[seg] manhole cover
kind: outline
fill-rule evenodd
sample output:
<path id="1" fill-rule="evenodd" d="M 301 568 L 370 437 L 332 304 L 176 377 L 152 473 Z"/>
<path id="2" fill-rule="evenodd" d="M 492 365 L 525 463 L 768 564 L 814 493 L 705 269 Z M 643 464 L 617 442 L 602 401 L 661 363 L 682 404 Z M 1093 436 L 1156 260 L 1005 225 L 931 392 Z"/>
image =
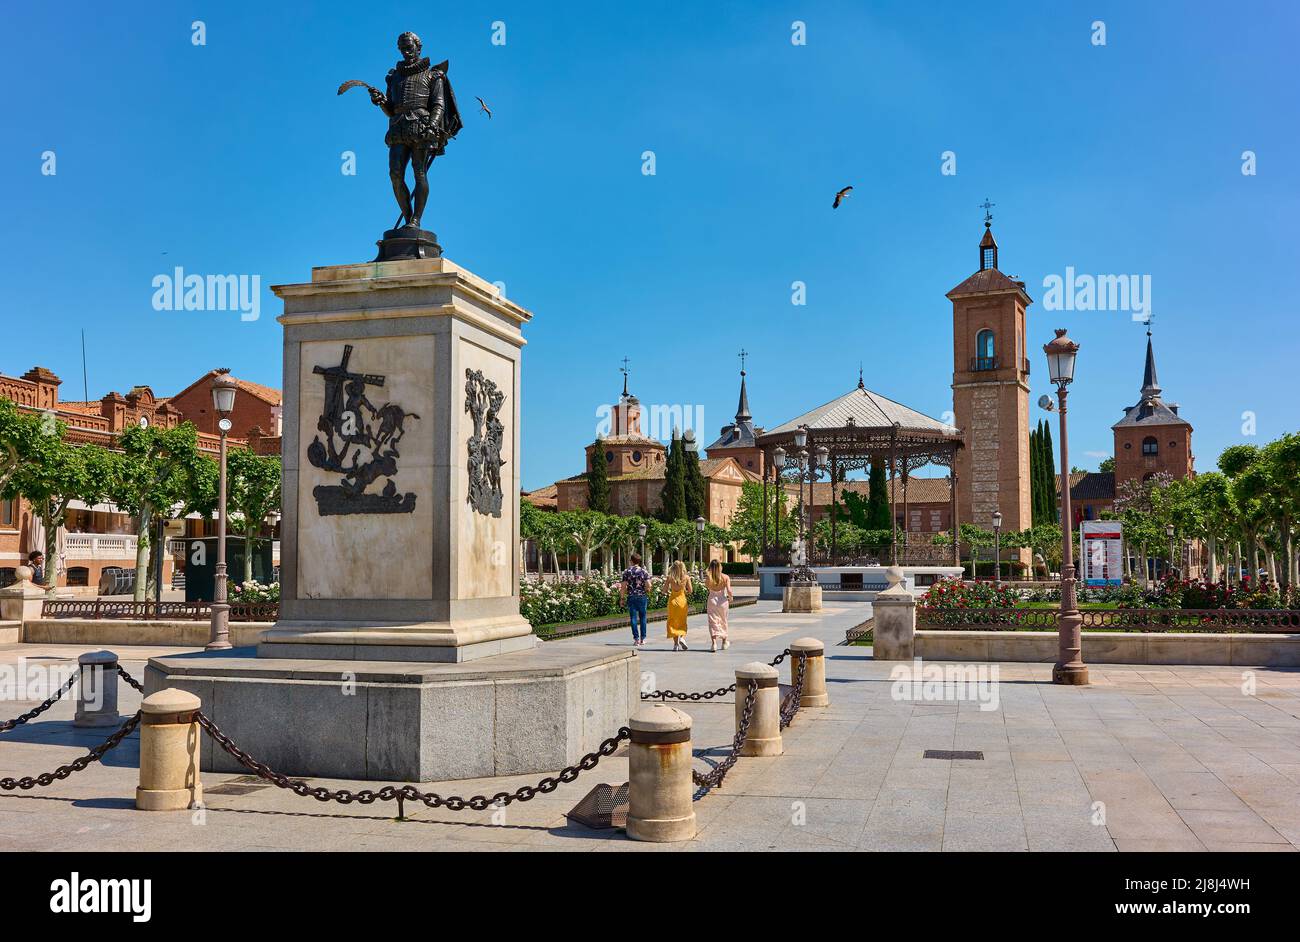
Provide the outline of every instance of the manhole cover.
<path id="1" fill-rule="evenodd" d="M 954 760 L 983 760 L 984 758 L 982 751 L 963 751 L 941 750 L 925 750 L 923 757 L 929 759 Z"/>
<path id="2" fill-rule="evenodd" d="M 616 785 L 602 783 L 593 788 L 566 816 L 571 822 L 593 829 L 625 828 L 629 807 L 629 787 L 627 783 Z"/>

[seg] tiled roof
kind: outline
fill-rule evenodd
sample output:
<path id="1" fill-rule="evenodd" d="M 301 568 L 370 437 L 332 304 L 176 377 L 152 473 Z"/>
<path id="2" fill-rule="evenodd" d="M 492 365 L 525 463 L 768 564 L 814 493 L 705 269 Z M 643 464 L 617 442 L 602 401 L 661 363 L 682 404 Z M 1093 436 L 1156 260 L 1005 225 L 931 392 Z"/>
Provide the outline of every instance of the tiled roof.
<path id="1" fill-rule="evenodd" d="M 281 390 L 242 379 L 237 379 L 240 388 L 272 405 L 282 405 L 282 394 Z"/>
<path id="2" fill-rule="evenodd" d="M 558 505 L 558 488 L 554 483 L 530 492 L 521 492 L 522 499 L 542 509 L 555 509 Z"/>
<path id="3" fill-rule="evenodd" d="M 1013 291 L 1024 295 L 1026 300 L 1030 301 L 1023 282 L 1014 280 L 995 268 L 987 268 L 973 274 L 948 292 L 946 296 L 951 299 L 957 297 L 971 294 L 990 293 Z"/>
<path id="4" fill-rule="evenodd" d="M 764 435 L 772 435 L 792 432 L 802 424 L 814 430 L 848 427 L 869 428 L 889 427 L 897 423 L 902 430 L 934 432 L 953 437 L 960 435 L 957 429 L 867 389 L 860 385 L 847 394 L 780 425 Z"/>
<path id="5" fill-rule="evenodd" d="M 1113 500 L 1115 496 L 1115 474 L 1111 472 L 1071 472 L 1070 477 L 1070 495 L 1072 500 L 1087 501 Z M 1061 476 L 1057 474 L 1058 495 Z"/>
<path id="6" fill-rule="evenodd" d="M 610 474 L 607 479 L 612 483 L 623 481 L 644 480 L 664 480 L 666 476 L 666 464 L 661 462 L 651 466 L 636 469 L 624 474 Z M 701 475 L 707 479 L 715 476 L 727 462 L 735 462 L 732 458 L 700 459 Z M 745 479 L 756 482 L 762 480 L 758 474 L 740 467 L 737 463 L 737 468 Z M 586 474 L 582 473 L 557 481 L 556 484 L 586 481 Z"/>

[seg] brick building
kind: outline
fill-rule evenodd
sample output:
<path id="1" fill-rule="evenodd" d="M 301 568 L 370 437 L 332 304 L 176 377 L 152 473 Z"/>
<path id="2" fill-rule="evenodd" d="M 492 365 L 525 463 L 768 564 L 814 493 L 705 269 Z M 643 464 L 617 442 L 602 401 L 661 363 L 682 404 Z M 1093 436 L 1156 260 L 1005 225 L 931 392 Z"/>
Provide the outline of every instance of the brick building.
<path id="1" fill-rule="evenodd" d="M 622 516 L 655 516 L 661 508 L 661 494 L 666 474 L 666 445 L 642 433 L 640 401 L 628 392 L 626 374 L 623 391 L 612 411 L 611 433 L 585 448 L 585 472 L 522 495 L 523 499 L 542 509 L 564 511 L 588 509 L 588 480 L 586 475 L 597 461 L 605 461 L 610 489 L 610 512 Z M 727 526 L 739 503 L 743 485 L 747 481 L 759 482 L 759 474 L 741 465 L 741 461 L 755 462 L 757 450 L 752 444 L 754 431 L 742 374 L 741 398 L 735 425 L 749 435 L 747 446 L 733 436 L 729 444 L 714 443 L 700 462 L 700 470 L 706 484 L 707 521 L 721 527 Z M 688 429 L 684 436 L 688 448 L 694 440 L 694 433 Z M 724 430 L 724 440 L 732 426 Z"/>
<path id="2" fill-rule="evenodd" d="M 182 392 L 184 397 L 158 397 L 149 386 L 135 386 L 124 394 L 111 391 L 98 400 L 72 401 L 59 399 L 60 377 L 40 365 L 17 377 L 0 374 L 0 395 L 23 409 L 48 413 L 64 424 L 67 442 L 111 447 L 123 430 L 140 425 L 173 428 L 189 420 L 199 429 L 199 449 L 215 457 L 219 449 L 219 435 L 204 428 L 210 425 L 212 370 Z M 69 507 L 65 532 L 61 534 L 60 584 L 93 592 L 106 567 L 134 568 L 136 551 L 135 521 L 110 504 L 88 505 L 75 500 Z M 230 443 L 234 447 L 248 445 L 260 454 L 280 453 L 279 391 L 241 380 Z M 25 500 L 0 501 L 0 586 L 11 583 L 16 567 L 25 563 L 29 552 L 44 549 L 44 535 Z M 195 519 L 173 522 L 168 531 L 169 538 L 215 533 L 213 522 Z M 165 557 L 164 579 L 170 578 L 171 562 Z"/>
<path id="3" fill-rule="evenodd" d="M 957 452 L 956 469 L 958 519 L 991 530 L 993 512 L 1001 512 L 1005 530 L 1020 530 L 1032 525 L 1029 460 L 1029 362 L 1026 343 L 1027 309 L 1032 302 L 1022 281 L 1012 279 L 999 270 L 998 245 L 991 231 L 991 218 L 986 213 L 985 230 L 979 246 L 979 269 L 947 293 L 953 308 L 953 394 L 955 425 L 963 431 L 966 447 Z M 1026 550 L 1021 561 L 1030 562 Z"/>

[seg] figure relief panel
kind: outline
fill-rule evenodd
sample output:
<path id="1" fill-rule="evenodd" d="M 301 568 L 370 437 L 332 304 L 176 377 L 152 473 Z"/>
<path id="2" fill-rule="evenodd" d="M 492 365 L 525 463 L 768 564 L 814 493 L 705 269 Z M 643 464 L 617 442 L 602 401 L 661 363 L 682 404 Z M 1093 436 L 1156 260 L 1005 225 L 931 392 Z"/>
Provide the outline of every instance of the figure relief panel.
<path id="1" fill-rule="evenodd" d="M 512 483 L 515 477 L 514 420 L 516 406 L 515 369 L 511 360 L 462 338 L 455 389 L 460 391 L 464 402 L 453 405 L 452 420 L 459 431 L 454 437 L 452 456 L 454 519 L 458 520 L 457 589 L 453 594 L 457 598 L 493 598 L 514 594 L 514 532 L 517 496 Z"/>
<path id="2" fill-rule="evenodd" d="M 434 357 L 434 337 L 419 336 L 306 342 L 300 346 L 299 427 L 303 449 L 298 472 L 298 593 L 300 598 L 423 599 L 432 598 L 433 390 L 429 369 Z"/>

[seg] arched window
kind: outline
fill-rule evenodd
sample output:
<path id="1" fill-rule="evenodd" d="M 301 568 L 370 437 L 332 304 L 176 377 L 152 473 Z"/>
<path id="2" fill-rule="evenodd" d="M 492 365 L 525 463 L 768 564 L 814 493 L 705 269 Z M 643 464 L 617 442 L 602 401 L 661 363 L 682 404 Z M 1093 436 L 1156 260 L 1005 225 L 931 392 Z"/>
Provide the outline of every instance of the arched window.
<path id="1" fill-rule="evenodd" d="M 974 367 L 976 371 L 985 370 L 991 370 L 996 368 L 994 333 L 991 329 L 983 329 L 976 336 L 976 359 Z"/>
<path id="2" fill-rule="evenodd" d="M 1159 447 L 1157 439 L 1153 436 L 1148 436 L 1143 439 L 1142 446 L 1142 454 L 1145 456 L 1156 456 L 1159 452 Z"/>

